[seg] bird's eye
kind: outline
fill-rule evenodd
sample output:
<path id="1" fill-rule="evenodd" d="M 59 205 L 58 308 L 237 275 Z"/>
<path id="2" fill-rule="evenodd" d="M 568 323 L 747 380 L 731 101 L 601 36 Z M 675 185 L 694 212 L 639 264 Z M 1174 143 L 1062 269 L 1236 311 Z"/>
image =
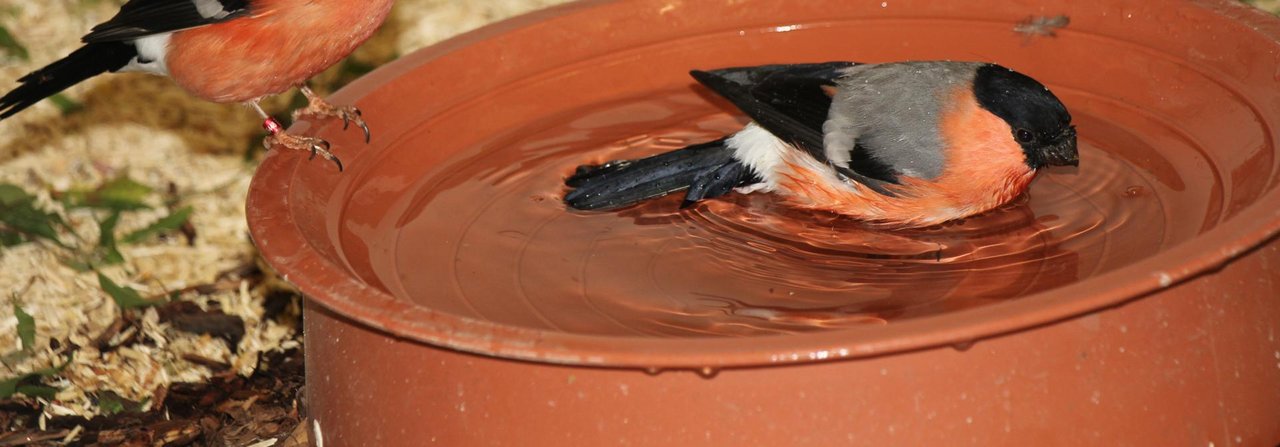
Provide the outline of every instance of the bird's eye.
<path id="1" fill-rule="evenodd" d="M 1030 143 L 1034 141 L 1034 134 L 1028 130 L 1024 129 L 1017 129 L 1015 132 L 1015 136 L 1019 143 Z"/>

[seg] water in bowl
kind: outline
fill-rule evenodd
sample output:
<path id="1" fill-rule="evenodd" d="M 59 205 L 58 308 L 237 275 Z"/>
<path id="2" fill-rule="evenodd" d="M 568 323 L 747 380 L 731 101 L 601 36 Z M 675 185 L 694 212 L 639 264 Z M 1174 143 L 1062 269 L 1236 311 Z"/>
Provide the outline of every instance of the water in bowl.
<path id="1" fill-rule="evenodd" d="M 603 103 L 552 116 L 531 117 L 526 125 L 500 133 L 455 155 L 415 183 L 394 219 L 394 237 L 384 243 L 388 258 L 375 279 L 394 294 L 446 312 L 513 325 L 580 334 L 651 337 L 756 336 L 886 324 L 905 319 L 933 316 L 1029 296 L 1122 267 L 1196 234 L 1214 222 L 1178 216 L 1206 216 L 1220 201 L 1203 182 L 1212 183 L 1213 175 L 1183 175 L 1189 170 L 1208 170 L 1198 146 L 1169 137 L 1171 132 L 1136 108 L 1069 89 L 1054 89 L 1072 110 L 1080 135 L 1080 167 L 1042 170 L 1028 194 L 993 212 L 931 228 L 901 231 L 876 230 L 848 217 L 788 208 L 771 194 L 733 194 L 681 211 L 679 193 L 614 212 L 579 212 L 563 206 L 563 179 L 580 164 L 639 157 L 717 138 L 740 128 L 745 121 L 709 104 L 704 96 L 685 88 Z M 499 106 L 493 98 L 472 105 L 472 110 Z"/>

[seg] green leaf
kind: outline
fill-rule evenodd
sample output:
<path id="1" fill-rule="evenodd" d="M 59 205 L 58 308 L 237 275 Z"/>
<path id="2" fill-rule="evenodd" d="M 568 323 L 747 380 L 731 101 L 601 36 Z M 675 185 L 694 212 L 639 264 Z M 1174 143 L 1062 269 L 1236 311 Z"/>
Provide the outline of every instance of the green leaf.
<path id="1" fill-rule="evenodd" d="M 0 222 L 12 230 L 31 236 L 43 238 L 61 244 L 54 225 L 61 223 L 61 218 L 55 214 L 47 213 L 36 208 L 30 204 L 25 204 L 0 210 Z"/>
<path id="2" fill-rule="evenodd" d="M 144 228 L 132 232 L 128 234 L 123 238 L 123 242 L 128 243 L 136 243 L 160 233 L 176 230 L 182 227 L 189 219 L 193 211 L 193 207 L 184 207 L 167 216 L 156 221 Z"/>
<path id="3" fill-rule="evenodd" d="M 96 395 L 98 405 L 101 410 L 108 415 L 122 413 L 122 412 L 135 413 L 141 412 L 147 401 L 137 402 L 123 397 L 112 391 L 103 391 Z"/>
<path id="4" fill-rule="evenodd" d="M 112 212 L 107 219 L 99 223 L 99 237 L 97 257 L 102 265 L 112 265 L 122 263 L 125 259 L 118 249 L 115 236 L 115 229 L 120 218 L 121 212 L 117 210 Z"/>
<path id="5" fill-rule="evenodd" d="M 35 197 L 15 185 L 5 183 L 0 185 L 0 229 L 21 234 L 27 238 L 35 237 L 47 239 L 63 247 L 59 238 L 55 226 L 67 227 L 60 216 L 54 213 L 50 213 L 37 208 L 35 202 Z M 4 239 L 6 246 L 19 239 L 7 235 Z"/>
<path id="6" fill-rule="evenodd" d="M 28 241 L 20 233 L 10 230 L 4 228 L 0 228 L 0 247 L 9 247 L 19 245 Z"/>
<path id="7" fill-rule="evenodd" d="M 16 303 L 13 303 L 13 308 L 14 314 L 17 320 L 17 333 L 18 337 L 21 341 L 22 351 L 31 351 L 35 344 L 36 330 L 34 317 L 29 314 Z"/>
<path id="8" fill-rule="evenodd" d="M 123 412 L 125 409 L 125 404 L 120 396 L 114 392 L 106 391 L 98 395 L 98 406 L 102 413 L 106 415 L 114 415 Z"/>
<path id="9" fill-rule="evenodd" d="M 110 295 L 120 308 L 125 310 L 151 306 L 159 303 L 144 299 L 137 291 L 131 288 L 119 285 L 114 282 L 101 273 L 97 273 L 100 286 L 108 295 Z"/>
<path id="10" fill-rule="evenodd" d="M 33 201 L 34 197 L 29 194 L 19 186 L 7 183 L 0 183 L 0 207 L 6 207 L 29 201 Z"/>
<path id="11" fill-rule="evenodd" d="M 57 392 L 61 389 L 45 385 L 35 384 L 33 385 L 19 385 L 16 390 L 17 393 L 31 397 L 38 397 L 50 401 L 55 399 Z"/>
<path id="12" fill-rule="evenodd" d="M 0 399 L 8 399 L 17 393 L 17 389 L 21 381 L 29 379 L 29 375 L 24 375 L 0 381 Z"/>
<path id="13" fill-rule="evenodd" d="M 24 61 L 29 60 L 29 54 L 27 49 L 17 41 L 9 31 L 4 27 L 0 25 L 0 47 L 17 59 Z"/>
<path id="14" fill-rule="evenodd" d="M 83 104 L 70 98 L 62 93 L 58 93 L 47 97 L 60 111 L 64 116 L 78 111 L 84 108 Z"/>
<path id="15" fill-rule="evenodd" d="M 146 401 L 141 402 L 137 402 L 127 399 L 112 391 L 102 391 L 95 396 L 97 403 L 101 412 L 107 415 L 112 415 L 124 412 L 128 412 L 132 413 L 141 412 Z"/>
<path id="16" fill-rule="evenodd" d="M 151 208 L 143 201 L 153 190 L 149 187 L 139 183 L 126 176 L 121 176 L 107 182 L 92 190 L 70 190 L 62 193 L 62 200 L 68 207 L 87 208 L 94 208 L 118 211 L 128 211 Z"/>
<path id="17" fill-rule="evenodd" d="M 0 381 L 0 399 L 8 399 L 17 393 L 17 389 L 21 381 L 28 379 L 28 375 L 24 375 Z"/>
<path id="18" fill-rule="evenodd" d="M 80 259 L 66 258 L 58 258 L 61 264 L 78 272 L 85 272 L 94 270 L 94 266 L 88 261 Z"/>
<path id="19" fill-rule="evenodd" d="M 21 394 L 33 397 L 42 397 L 51 400 L 56 393 L 57 389 L 35 383 L 38 379 L 55 375 L 60 372 L 61 368 L 48 368 L 0 381 L 0 399 L 8 399 L 17 394 Z"/>

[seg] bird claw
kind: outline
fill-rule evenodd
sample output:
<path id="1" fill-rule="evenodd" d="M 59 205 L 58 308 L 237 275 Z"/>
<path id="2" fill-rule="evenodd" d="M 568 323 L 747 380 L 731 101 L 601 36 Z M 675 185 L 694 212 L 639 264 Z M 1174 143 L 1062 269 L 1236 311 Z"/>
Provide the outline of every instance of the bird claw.
<path id="1" fill-rule="evenodd" d="M 343 122 L 343 130 L 347 130 L 352 122 L 363 131 L 365 142 L 368 143 L 371 141 L 371 131 L 362 116 L 362 112 L 357 108 L 353 106 L 334 106 L 317 98 L 312 100 L 307 107 L 293 111 L 293 117 L 295 121 L 304 118 L 309 117 L 321 119 L 326 118 L 340 118 Z"/>
<path id="2" fill-rule="evenodd" d="M 330 155 L 325 158 L 330 158 L 331 154 L 330 150 L 329 152 L 330 147 L 327 141 L 317 139 L 311 143 L 309 160 L 313 160 L 318 153 L 322 151 Z"/>
<path id="3" fill-rule="evenodd" d="M 361 111 L 353 106 L 352 108 L 355 112 L 355 121 L 358 127 L 360 127 L 363 133 L 365 143 L 368 144 L 371 140 L 371 132 L 366 122 L 363 120 Z"/>
<path id="4" fill-rule="evenodd" d="M 362 112 L 357 108 L 353 106 L 349 106 L 341 108 L 346 110 L 340 114 L 343 121 L 343 131 L 347 130 L 352 122 L 355 122 L 357 126 L 362 130 L 364 137 L 365 143 L 369 143 L 371 140 L 371 132 L 367 124 L 362 117 Z"/>
<path id="5" fill-rule="evenodd" d="M 272 149 L 276 146 L 280 146 L 289 149 L 308 151 L 310 154 L 307 160 L 314 160 L 317 155 L 335 163 L 340 173 L 344 170 L 344 166 L 338 157 L 330 151 L 330 144 L 326 141 L 320 138 L 296 136 L 284 132 L 269 136 L 264 139 L 264 145 L 268 150 Z"/>

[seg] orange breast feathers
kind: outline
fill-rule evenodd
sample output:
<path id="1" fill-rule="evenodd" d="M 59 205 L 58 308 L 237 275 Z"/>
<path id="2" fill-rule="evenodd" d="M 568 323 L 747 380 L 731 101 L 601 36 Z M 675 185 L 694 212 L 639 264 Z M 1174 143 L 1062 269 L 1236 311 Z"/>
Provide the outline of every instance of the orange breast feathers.
<path id="1" fill-rule="evenodd" d="M 166 62 L 170 75 L 178 84 L 198 97 L 217 102 L 244 102 L 283 92 L 298 85 L 341 60 L 373 34 L 389 13 L 393 0 L 259 0 L 252 3 L 254 12 L 252 16 L 174 33 L 170 42 Z"/>
<path id="2" fill-rule="evenodd" d="M 890 185 L 888 189 L 895 193 L 894 197 L 885 196 L 860 185 L 840 181 L 830 169 L 800 151 L 787 151 L 784 166 L 780 168 L 778 188 L 792 203 L 800 207 L 829 210 L 886 226 L 909 227 L 929 226 L 991 210 L 1023 193 L 1036 173 L 1027 164 L 1022 149 L 1013 138 L 1010 126 L 1000 118 L 981 108 L 974 98 L 970 88 L 966 86 L 952 92 L 951 107 L 944 111 L 941 121 L 944 144 L 945 165 L 941 175 L 931 180 L 907 177 L 900 177 L 901 185 Z"/>

